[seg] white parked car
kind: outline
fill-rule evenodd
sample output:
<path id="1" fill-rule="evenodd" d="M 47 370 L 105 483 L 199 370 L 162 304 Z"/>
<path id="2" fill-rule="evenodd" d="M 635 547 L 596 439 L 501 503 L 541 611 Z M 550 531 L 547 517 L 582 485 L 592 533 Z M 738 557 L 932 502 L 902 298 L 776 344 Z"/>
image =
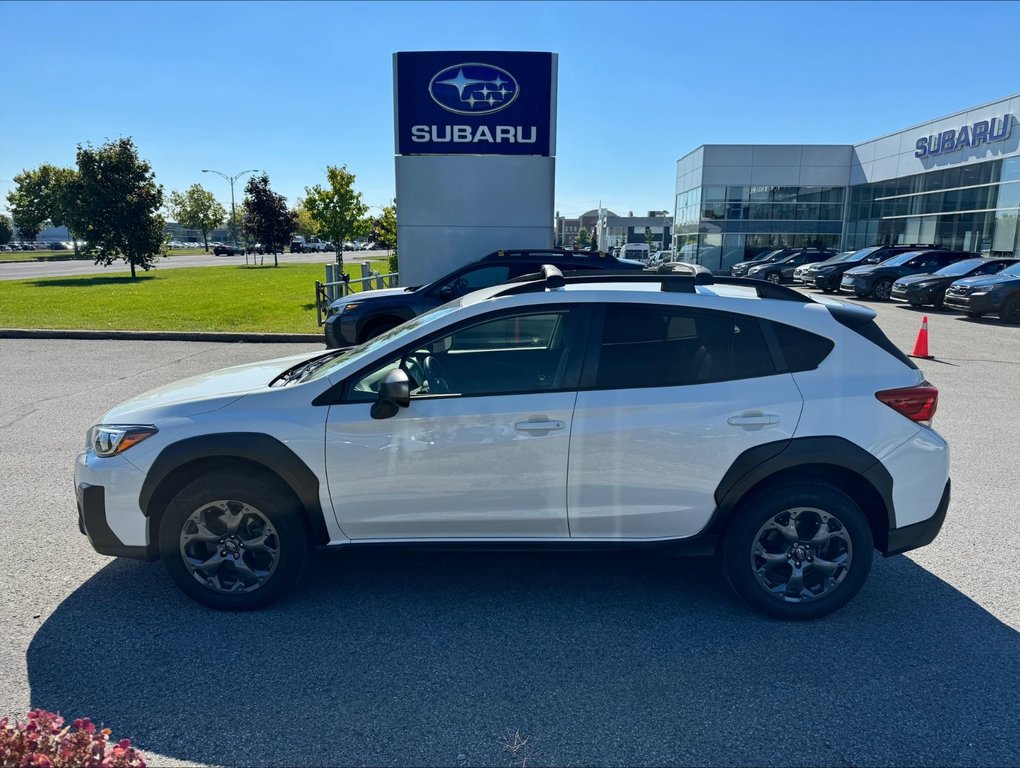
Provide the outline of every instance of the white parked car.
<path id="1" fill-rule="evenodd" d="M 939 393 L 878 328 L 871 310 L 763 283 L 754 287 L 692 267 L 689 274 L 574 275 L 545 266 L 544 275 L 486 288 L 433 309 L 360 346 L 233 367 L 153 390 L 115 407 L 90 431 L 75 467 L 80 527 L 99 553 L 163 561 L 172 579 L 193 599 L 219 609 L 246 609 L 265 605 L 294 586 L 314 547 L 353 547 L 390 542 L 642 547 L 683 554 L 720 554 L 725 575 L 739 596 L 759 611 L 785 618 L 812 618 L 834 611 L 857 593 L 869 573 L 874 548 L 888 556 L 927 544 L 939 533 L 949 502 L 948 445 L 930 426 Z"/>

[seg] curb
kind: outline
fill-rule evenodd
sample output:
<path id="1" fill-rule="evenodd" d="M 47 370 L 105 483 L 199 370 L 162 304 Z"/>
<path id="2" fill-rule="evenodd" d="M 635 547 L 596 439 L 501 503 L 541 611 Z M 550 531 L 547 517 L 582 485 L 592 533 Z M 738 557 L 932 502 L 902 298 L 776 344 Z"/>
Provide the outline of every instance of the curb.
<path id="1" fill-rule="evenodd" d="M 103 340 L 165 341 L 222 342 L 249 343 L 324 343 L 323 334 L 285 333 L 205 332 L 143 331 L 62 329 L 20 329 L 0 328 L 0 338 L 13 339 L 66 339 Z"/>

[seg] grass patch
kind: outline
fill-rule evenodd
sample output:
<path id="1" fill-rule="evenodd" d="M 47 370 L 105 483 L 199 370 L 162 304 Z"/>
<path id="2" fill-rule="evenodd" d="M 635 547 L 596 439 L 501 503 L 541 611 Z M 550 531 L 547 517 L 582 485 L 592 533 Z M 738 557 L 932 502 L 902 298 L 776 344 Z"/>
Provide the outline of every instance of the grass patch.
<path id="1" fill-rule="evenodd" d="M 326 279 L 322 264 L 283 264 L 277 268 L 269 266 L 234 266 L 183 268 L 143 273 L 133 280 L 128 274 L 94 275 L 0 282 L 0 327 L 70 329 L 268 332 L 318 332 L 314 303 L 314 282 Z M 344 268 L 355 278 L 360 277 L 360 266 L 354 265 Z M 386 261 L 372 262 L 372 269 L 386 272 Z"/>

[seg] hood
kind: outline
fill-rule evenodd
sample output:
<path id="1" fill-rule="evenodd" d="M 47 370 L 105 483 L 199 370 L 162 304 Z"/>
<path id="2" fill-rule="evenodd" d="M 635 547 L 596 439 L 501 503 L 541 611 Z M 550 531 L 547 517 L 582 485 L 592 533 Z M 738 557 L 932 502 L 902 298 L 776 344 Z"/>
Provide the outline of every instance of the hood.
<path id="1" fill-rule="evenodd" d="M 101 423 L 152 423 L 170 417 L 188 417 L 222 408 L 246 394 L 267 388 L 269 383 L 282 372 L 302 362 L 324 354 L 322 349 L 275 359 L 226 368 L 188 378 L 150 390 L 121 403 L 104 415 Z"/>
<path id="2" fill-rule="evenodd" d="M 945 276 L 932 273 L 921 273 L 900 278 L 895 282 L 905 285 L 914 284 L 923 282 L 943 280 L 951 280 L 951 278 Z"/>
<path id="3" fill-rule="evenodd" d="M 365 291 L 348 295 L 340 299 L 333 301 L 330 305 L 331 308 L 339 307 L 353 301 L 361 302 L 392 295 L 404 294 L 409 291 L 404 288 L 389 288 Z"/>
<path id="4" fill-rule="evenodd" d="M 845 274 L 854 275 L 868 275 L 877 271 L 883 265 L 877 264 L 879 265 L 864 265 L 848 269 Z"/>
<path id="5" fill-rule="evenodd" d="M 977 287 L 992 287 L 1012 281 L 1020 280 L 1020 276 L 1014 275 L 1003 275 L 988 275 L 965 278 L 954 281 L 953 286 L 962 286 L 970 288 Z"/>

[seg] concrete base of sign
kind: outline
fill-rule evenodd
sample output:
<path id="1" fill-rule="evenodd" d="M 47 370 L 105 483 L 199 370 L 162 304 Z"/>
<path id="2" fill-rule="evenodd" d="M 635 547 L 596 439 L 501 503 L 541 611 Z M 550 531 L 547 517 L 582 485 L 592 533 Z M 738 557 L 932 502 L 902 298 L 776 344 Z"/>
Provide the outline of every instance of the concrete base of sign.
<path id="1" fill-rule="evenodd" d="M 553 246 L 554 230 L 552 213 L 554 205 L 555 158 L 523 156 L 396 156 L 396 194 L 398 217 L 399 272 L 401 285 L 421 285 L 495 250 L 517 248 L 549 248 Z"/>

